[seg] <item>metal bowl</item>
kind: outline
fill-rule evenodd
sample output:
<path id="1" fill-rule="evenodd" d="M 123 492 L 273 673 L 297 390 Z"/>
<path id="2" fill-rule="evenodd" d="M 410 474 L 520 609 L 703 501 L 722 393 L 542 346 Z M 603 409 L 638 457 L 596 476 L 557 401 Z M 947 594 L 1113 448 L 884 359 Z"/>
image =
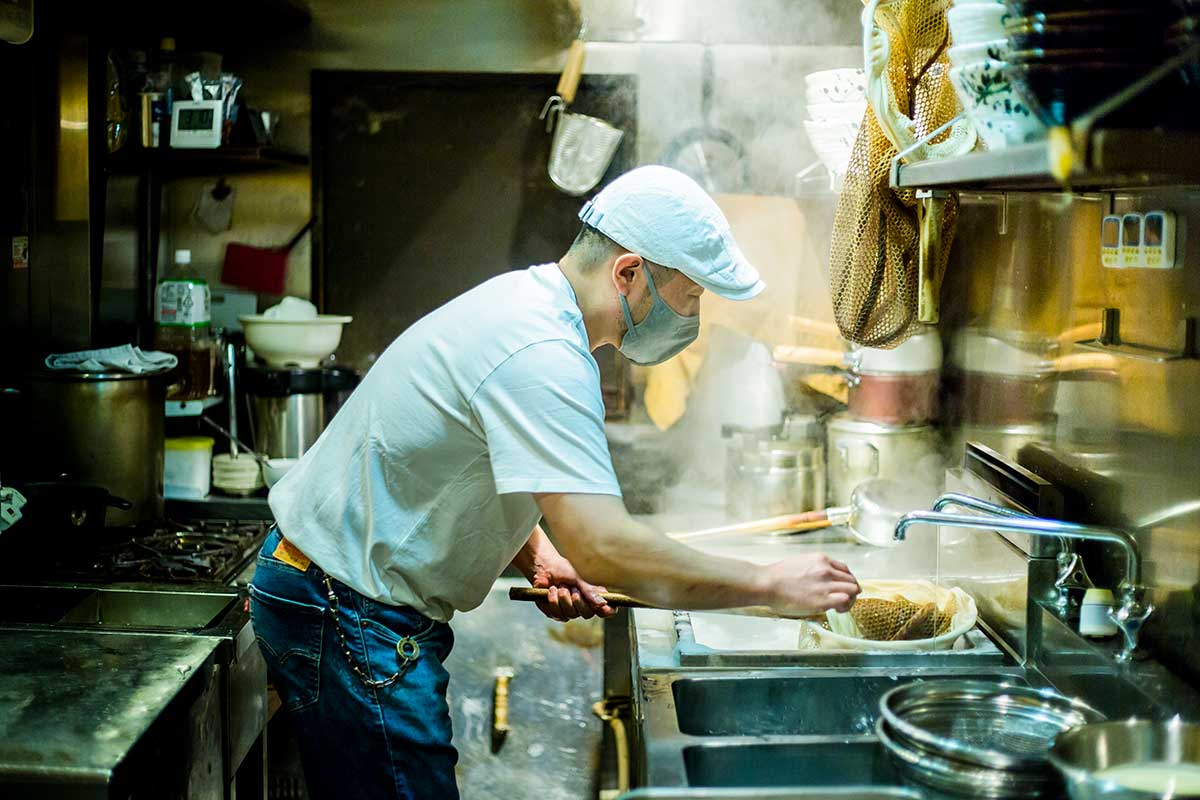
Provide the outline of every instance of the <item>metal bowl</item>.
<path id="1" fill-rule="evenodd" d="M 1053 770 L 1043 773 L 1026 773 L 984 768 L 963 763 L 921 747 L 899 735 L 881 718 L 876 723 L 876 734 L 884 749 L 891 755 L 899 773 L 908 782 L 931 788 L 948 795 L 996 800 L 1025 800 L 1029 798 L 1061 798 L 1063 794 L 1062 780 Z"/>
<path id="2" fill-rule="evenodd" d="M 1066 697 L 1052 690 L 968 680 L 945 680 L 914 683 L 896 688 L 883 695 L 880 701 L 881 715 L 898 736 L 930 752 L 973 767 L 1017 773 L 1048 774 L 1051 770 L 1046 757 L 1057 736 L 1071 728 L 1105 720 L 1104 715 L 1081 701 Z"/>
<path id="3" fill-rule="evenodd" d="M 1088 725 L 1076 728 L 1059 737 L 1048 755 L 1049 760 L 1065 777 L 1070 797 L 1074 800 L 1092 800 L 1097 797 L 1106 800 L 1154 800 L 1158 798 L 1181 798 L 1200 797 L 1200 790 L 1149 791 L 1131 788 L 1115 782 L 1112 770 L 1133 765 L 1156 764 L 1187 765 L 1200 773 L 1200 725 L 1184 723 L 1177 717 L 1164 723 L 1134 720 Z"/>

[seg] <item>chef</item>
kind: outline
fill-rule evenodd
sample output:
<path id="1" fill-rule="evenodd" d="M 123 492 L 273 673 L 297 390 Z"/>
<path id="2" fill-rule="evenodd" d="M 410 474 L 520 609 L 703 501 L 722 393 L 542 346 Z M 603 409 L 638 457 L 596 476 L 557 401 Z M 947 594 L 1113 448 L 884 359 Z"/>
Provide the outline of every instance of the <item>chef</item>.
<path id="1" fill-rule="evenodd" d="M 815 553 L 764 566 L 706 554 L 677 543 L 626 513 L 606 444 L 600 374 L 590 351 L 611 343 L 637 364 L 657 364 L 677 354 L 698 336 L 700 296 L 707 290 L 734 301 L 753 298 L 765 287 L 737 245 L 722 212 L 698 184 L 676 170 L 650 165 L 621 175 L 582 208 L 579 236 L 560 260 L 497 276 L 427 315 L 391 343 L 312 448 L 273 489 L 268 500 L 277 522 L 262 548 L 251 590 L 251 618 L 274 685 L 293 720 L 310 796 L 322 798 L 457 798 L 445 662 L 452 646 L 451 615 L 478 607 L 509 563 L 550 595 L 540 608 L 554 620 L 613 614 L 600 595 L 609 586 L 665 607 L 695 609 L 764 605 L 788 615 L 849 609 L 860 589 L 846 565 Z"/>

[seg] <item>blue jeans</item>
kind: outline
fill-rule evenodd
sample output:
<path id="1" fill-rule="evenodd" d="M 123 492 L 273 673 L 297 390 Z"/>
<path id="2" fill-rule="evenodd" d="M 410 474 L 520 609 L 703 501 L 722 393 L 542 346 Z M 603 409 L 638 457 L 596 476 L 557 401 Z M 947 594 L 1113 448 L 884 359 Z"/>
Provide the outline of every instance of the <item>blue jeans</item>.
<path id="1" fill-rule="evenodd" d="M 330 798 L 396 798 L 411 800 L 459 798 L 453 770 L 459 756 L 451 743 L 451 722 L 446 696 L 449 676 L 443 665 L 453 645 L 453 635 L 448 624 L 434 622 L 410 608 L 390 606 L 370 600 L 336 580 L 329 579 L 338 603 L 329 599 L 324 573 L 313 563 L 304 572 L 272 556 L 281 538 L 273 528 L 260 551 L 250 592 L 253 629 L 267 663 L 270 678 L 293 722 L 311 800 Z"/>

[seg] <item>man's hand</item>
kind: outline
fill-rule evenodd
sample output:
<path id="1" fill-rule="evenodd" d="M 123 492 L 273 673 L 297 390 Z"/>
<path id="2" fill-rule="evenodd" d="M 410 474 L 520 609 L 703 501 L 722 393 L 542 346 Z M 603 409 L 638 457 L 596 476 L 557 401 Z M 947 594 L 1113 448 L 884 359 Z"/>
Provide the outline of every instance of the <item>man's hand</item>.
<path id="1" fill-rule="evenodd" d="M 543 614 L 552 619 L 564 621 L 579 617 L 590 619 L 598 614 L 602 617 L 611 617 L 617 612 L 605 603 L 600 594 L 607 591 L 604 587 L 591 585 L 580 578 L 571 563 L 560 556 L 536 561 L 531 582 L 534 588 L 546 588 L 549 592 L 548 599 L 536 603 Z"/>
<path id="2" fill-rule="evenodd" d="M 781 615 L 800 616 L 823 612 L 831 609 L 841 612 L 848 611 L 861 591 L 861 587 L 846 565 L 823 554 L 797 556 L 767 566 L 764 577 L 772 609 Z"/>

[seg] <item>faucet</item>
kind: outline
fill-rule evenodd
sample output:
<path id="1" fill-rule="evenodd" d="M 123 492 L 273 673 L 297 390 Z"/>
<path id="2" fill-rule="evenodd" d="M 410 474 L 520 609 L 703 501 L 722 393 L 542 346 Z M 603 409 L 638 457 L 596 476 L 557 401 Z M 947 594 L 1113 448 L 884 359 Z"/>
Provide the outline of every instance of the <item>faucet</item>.
<path id="1" fill-rule="evenodd" d="M 1123 634 L 1124 645 L 1115 658 L 1125 663 L 1133 658 L 1137 649 L 1141 628 L 1155 608 L 1143 602 L 1144 587 L 1141 583 L 1141 559 L 1136 541 L 1127 531 L 1030 516 L 965 495 L 950 493 L 939 498 L 932 511 L 919 511 L 906 514 L 897 524 L 894 535 L 896 540 L 903 541 L 909 528 L 918 524 L 929 524 L 979 531 L 1009 531 L 1039 536 L 1108 542 L 1120 546 L 1126 555 L 1125 577 L 1120 588 L 1120 605 L 1108 614 Z M 945 513 L 942 509 L 950 505 L 959 506 L 982 513 L 978 516 Z"/>
<path id="2" fill-rule="evenodd" d="M 1094 587 L 1080 556 L 1064 540 L 1063 547 L 1057 556 L 1058 575 L 1054 584 L 1058 594 L 1055 605 L 1058 612 L 1065 620 L 1070 608 L 1070 590 L 1089 589 Z M 1034 516 L 965 494 L 956 492 L 948 492 L 940 496 L 931 508 L 934 512 L 942 512 L 948 505 L 999 516 L 1027 519 Z"/>

